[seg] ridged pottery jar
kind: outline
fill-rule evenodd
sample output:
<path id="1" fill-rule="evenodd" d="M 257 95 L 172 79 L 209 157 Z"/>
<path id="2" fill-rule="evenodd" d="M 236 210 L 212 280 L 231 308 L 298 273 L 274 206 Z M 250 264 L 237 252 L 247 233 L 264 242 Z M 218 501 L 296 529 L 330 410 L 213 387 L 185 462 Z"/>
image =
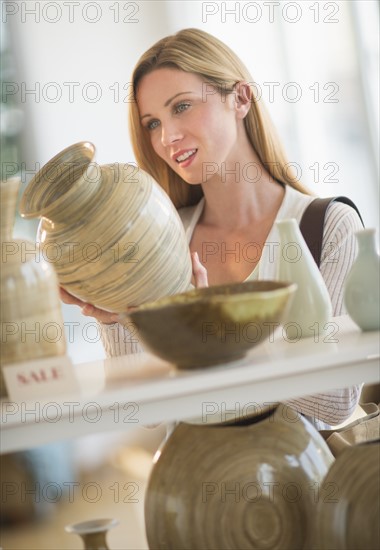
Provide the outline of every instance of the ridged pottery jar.
<path id="1" fill-rule="evenodd" d="M 189 288 L 192 270 L 190 254 L 181 220 L 172 202 L 160 186 L 145 172 L 130 164 L 110 164 L 99 166 L 94 162 L 95 146 L 88 142 L 81 142 L 67 148 L 47 163 L 32 180 L 23 195 L 20 207 L 21 216 L 28 218 L 41 217 L 37 238 L 46 254 L 50 257 L 57 273 L 60 284 L 71 294 L 102 309 L 122 313 L 128 306 L 141 304 L 167 295 L 179 293 Z"/>
<path id="2" fill-rule="evenodd" d="M 321 486 L 316 519 L 316 538 L 314 549 L 355 550 L 372 550 L 380 548 L 380 531 L 379 527 L 380 507 L 380 441 L 378 440 L 349 447 L 337 457 Z"/>
<path id="3" fill-rule="evenodd" d="M 57 277 L 52 266 L 45 260 L 41 251 L 34 243 L 18 239 L 12 239 L 16 205 L 20 181 L 18 177 L 1 182 L 1 234 L 1 305 L 0 312 L 2 339 L 1 346 L 1 366 L 18 362 L 65 354 L 66 346 Z M 0 382 L 0 391 L 2 397 L 6 394 L 2 372 Z"/>
<path id="4" fill-rule="evenodd" d="M 256 417 L 243 419 L 232 424 L 199 425 L 183 423 L 178 424 L 161 450 L 151 472 L 145 500 L 145 519 L 148 542 L 151 549 L 229 549 L 294 550 L 309 549 L 316 509 L 315 489 L 325 476 L 334 459 L 324 440 L 309 422 L 282 404 L 275 409 Z"/>

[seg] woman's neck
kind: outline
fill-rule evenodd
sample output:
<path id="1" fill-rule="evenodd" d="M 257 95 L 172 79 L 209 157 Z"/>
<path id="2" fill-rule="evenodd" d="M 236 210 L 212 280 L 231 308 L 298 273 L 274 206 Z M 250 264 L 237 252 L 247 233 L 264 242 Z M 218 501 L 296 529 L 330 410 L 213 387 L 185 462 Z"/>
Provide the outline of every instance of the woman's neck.
<path id="1" fill-rule="evenodd" d="M 205 199 L 205 204 L 200 221 L 204 226 L 229 229 L 239 229 L 266 220 L 274 218 L 282 202 L 285 191 L 284 187 L 271 176 L 259 160 L 256 154 L 253 152 L 244 158 L 240 158 L 228 163 L 219 170 L 219 172 L 202 185 Z"/>

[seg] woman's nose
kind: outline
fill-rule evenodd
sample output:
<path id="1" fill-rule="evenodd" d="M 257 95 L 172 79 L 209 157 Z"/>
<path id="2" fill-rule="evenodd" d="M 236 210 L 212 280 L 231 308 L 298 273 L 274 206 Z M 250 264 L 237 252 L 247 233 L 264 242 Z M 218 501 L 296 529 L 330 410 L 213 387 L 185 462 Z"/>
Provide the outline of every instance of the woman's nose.
<path id="1" fill-rule="evenodd" d="M 169 146 L 175 142 L 183 138 L 182 131 L 176 123 L 172 123 L 161 124 L 161 142 L 164 147 Z"/>

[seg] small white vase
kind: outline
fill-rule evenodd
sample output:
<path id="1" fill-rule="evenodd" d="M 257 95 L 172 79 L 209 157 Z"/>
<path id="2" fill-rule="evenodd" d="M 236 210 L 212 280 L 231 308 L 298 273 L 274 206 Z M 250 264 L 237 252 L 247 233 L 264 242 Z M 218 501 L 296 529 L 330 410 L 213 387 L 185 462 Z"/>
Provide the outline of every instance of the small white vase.
<path id="1" fill-rule="evenodd" d="M 295 219 L 288 219 L 276 222 L 280 237 L 280 255 L 277 276 L 277 280 L 293 282 L 298 285 L 289 313 L 283 324 L 286 331 L 287 338 L 293 340 L 312 336 L 317 337 L 325 331 L 325 324 L 329 322 L 332 316 L 332 307 L 329 294 L 322 276 L 303 237 Z"/>
<path id="2" fill-rule="evenodd" d="M 347 311 L 350 316 L 354 321 L 363 331 L 376 330 L 380 330 L 380 320 L 379 309 L 380 294 L 379 290 L 380 284 L 380 257 L 376 250 L 375 235 L 375 229 L 370 228 L 361 230 L 356 233 L 359 248 L 357 257 L 346 279 L 344 287 L 344 300 Z"/>

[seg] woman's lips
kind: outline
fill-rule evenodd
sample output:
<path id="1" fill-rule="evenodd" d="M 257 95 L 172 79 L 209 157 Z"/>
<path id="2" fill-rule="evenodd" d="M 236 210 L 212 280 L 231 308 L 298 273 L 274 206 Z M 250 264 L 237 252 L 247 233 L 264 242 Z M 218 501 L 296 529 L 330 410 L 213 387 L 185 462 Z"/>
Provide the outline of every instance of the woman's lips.
<path id="1" fill-rule="evenodd" d="M 180 165 L 181 167 L 185 167 L 189 166 L 195 157 L 196 153 L 197 153 L 197 149 L 191 149 L 186 151 L 185 151 L 175 155 L 175 159 L 176 163 Z"/>

